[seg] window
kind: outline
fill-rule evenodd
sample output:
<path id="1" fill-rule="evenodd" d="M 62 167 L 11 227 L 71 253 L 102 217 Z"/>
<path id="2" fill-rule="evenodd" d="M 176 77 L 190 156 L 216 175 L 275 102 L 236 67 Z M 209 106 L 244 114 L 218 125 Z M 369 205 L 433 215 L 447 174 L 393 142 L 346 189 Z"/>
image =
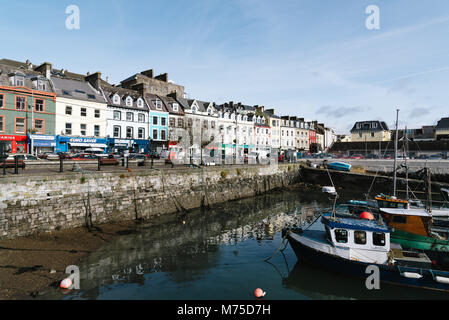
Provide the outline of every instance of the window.
<path id="1" fill-rule="evenodd" d="M 46 89 L 46 83 L 42 80 L 38 80 L 38 87 L 37 85 L 38 90 L 45 91 Z"/>
<path id="2" fill-rule="evenodd" d="M 360 131 L 359 136 L 359 138 L 362 138 L 362 133 Z"/>
<path id="3" fill-rule="evenodd" d="M 72 107 L 70 106 L 66 106 L 65 110 L 65 114 L 68 115 L 72 115 Z"/>
<path id="4" fill-rule="evenodd" d="M 190 127 L 192 127 L 193 123 L 193 120 L 190 118 L 188 118 L 187 122 L 187 126 Z"/>
<path id="5" fill-rule="evenodd" d="M 196 114 L 197 112 L 197 107 L 196 106 L 192 106 L 192 108 L 191 109 L 193 114 Z"/>
<path id="6" fill-rule="evenodd" d="M 4 132 L 5 120 L 5 118 L 4 120 L 5 116 L 0 116 L 0 132 Z"/>
<path id="7" fill-rule="evenodd" d="M 138 122 L 145 122 L 145 114 L 141 113 L 139 113 L 138 116 Z"/>
<path id="8" fill-rule="evenodd" d="M 133 113 L 131 112 L 127 112 L 126 115 L 126 120 L 129 121 L 134 121 L 133 118 Z"/>
<path id="9" fill-rule="evenodd" d="M 113 97 L 113 103 L 116 104 L 120 104 L 120 99 L 119 95 L 115 94 Z"/>
<path id="10" fill-rule="evenodd" d="M 126 127 L 126 138 L 131 139 L 133 138 L 133 127 Z"/>
<path id="11" fill-rule="evenodd" d="M 65 128 L 65 134 L 71 135 L 72 133 L 72 124 L 70 123 L 66 123 Z"/>
<path id="12" fill-rule="evenodd" d="M 157 116 L 153 116 L 153 125 L 158 125 L 158 117 Z"/>
<path id="13" fill-rule="evenodd" d="M 116 138 L 120 138 L 121 136 L 121 127 L 119 126 L 114 126 L 113 129 L 113 137 Z"/>
<path id="14" fill-rule="evenodd" d="M 165 130 L 161 130 L 161 140 L 166 140 L 166 131 Z"/>
<path id="15" fill-rule="evenodd" d="M 398 223 L 405 224 L 407 222 L 407 218 L 406 216 L 394 215 L 393 216 L 392 221 Z"/>
<path id="16" fill-rule="evenodd" d="M 144 139 L 145 137 L 145 129 L 143 128 L 138 128 L 138 139 Z"/>
<path id="17" fill-rule="evenodd" d="M 22 76 L 15 76 L 15 85 L 18 86 L 24 86 L 24 77 Z"/>
<path id="18" fill-rule="evenodd" d="M 183 119 L 179 118 L 178 121 L 178 127 L 183 127 L 184 123 L 183 125 Z"/>
<path id="19" fill-rule="evenodd" d="M 211 127 L 212 129 L 215 128 L 215 121 L 211 121 Z"/>
<path id="20" fill-rule="evenodd" d="M 153 139 L 156 140 L 158 139 L 158 131 L 157 130 L 153 130 Z"/>
<path id="21" fill-rule="evenodd" d="M 88 99 L 95 99 L 95 95 L 89 94 L 87 94 Z"/>
<path id="22" fill-rule="evenodd" d="M 377 128 L 377 123 L 375 122 L 372 123 L 372 128 Z"/>
<path id="23" fill-rule="evenodd" d="M 156 100 L 153 100 L 154 106 L 155 104 L 156 109 L 161 110 L 162 108 L 162 101 L 158 99 L 154 99 Z"/>
<path id="24" fill-rule="evenodd" d="M 113 114 L 113 119 L 116 120 L 121 120 L 121 111 L 114 111 Z"/>
<path id="25" fill-rule="evenodd" d="M 363 245 L 366 244 L 366 232 L 364 231 L 356 231 L 358 230 L 354 231 L 354 242 L 355 244 L 359 244 Z"/>
<path id="26" fill-rule="evenodd" d="M 177 103 L 173 103 L 172 106 L 173 111 L 178 112 L 179 108 L 179 105 Z"/>
<path id="27" fill-rule="evenodd" d="M 0 108 L 3 108 L 5 104 L 4 103 L 4 95 L 2 94 L 0 94 Z"/>
<path id="28" fill-rule="evenodd" d="M 127 97 L 126 102 L 126 106 L 132 106 L 132 102 L 133 102 L 131 97 Z"/>
<path id="29" fill-rule="evenodd" d="M 25 110 L 26 108 L 26 97 L 16 97 L 16 110 Z"/>
<path id="30" fill-rule="evenodd" d="M 143 108 L 143 101 L 140 97 L 137 102 L 139 108 Z"/>
<path id="31" fill-rule="evenodd" d="M 175 125 L 175 119 L 173 118 L 169 118 L 169 125 L 170 127 L 174 127 Z"/>
<path id="32" fill-rule="evenodd" d="M 347 243 L 348 241 L 348 234 L 347 230 L 341 229 L 336 229 L 335 232 L 335 238 L 337 243 Z"/>
<path id="33" fill-rule="evenodd" d="M 164 126 L 166 125 L 166 118 L 165 117 L 161 117 L 161 125 Z"/>
<path id="34" fill-rule="evenodd" d="M 42 119 L 35 119 L 34 122 L 34 128 L 36 131 L 36 133 L 40 134 L 44 134 L 44 120 Z"/>
<path id="35" fill-rule="evenodd" d="M 100 126 L 98 125 L 94 125 L 94 136 L 98 137 L 99 135 L 100 137 Z"/>
<path id="36" fill-rule="evenodd" d="M 207 110 L 208 115 L 212 115 L 212 110 L 213 109 L 209 108 Z"/>
<path id="37" fill-rule="evenodd" d="M 100 110 L 99 109 L 95 109 L 94 114 L 95 118 L 100 118 Z"/>
<path id="38" fill-rule="evenodd" d="M 385 246 L 385 233 L 381 233 L 373 232 L 373 244 L 377 246 Z"/>
<path id="39" fill-rule="evenodd" d="M 25 119 L 26 118 L 16 118 L 15 123 L 15 133 L 24 133 L 26 132 Z"/>
<path id="40" fill-rule="evenodd" d="M 81 108 L 81 113 L 80 111 L 81 116 L 85 116 L 83 117 L 87 116 L 87 109 L 85 108 Z"/>
<path id="41" fill-rule="evenodd" d="M 80 134 L 84 136 L 86 136 L 86 126 L 87 128 L 86 124 L 80 124 Z"/>
<path id="42" fill-rule="evenodd" d="M 203 122 L 203 128 L 207 129 L 208 127 L 208 122 L 209 121 L 205 120 Z"/>

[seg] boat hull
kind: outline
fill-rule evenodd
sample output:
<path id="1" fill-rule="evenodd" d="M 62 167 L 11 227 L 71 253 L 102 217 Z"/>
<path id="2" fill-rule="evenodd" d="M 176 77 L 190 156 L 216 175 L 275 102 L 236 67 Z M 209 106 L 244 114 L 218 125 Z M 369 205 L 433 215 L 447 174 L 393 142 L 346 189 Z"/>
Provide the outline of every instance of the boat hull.
<path id="1" fill-rule="evenodd" d="M 289 234 L 287 238 L 299 261 L 304 259 L 311 263 L 327 268 L 329 268 L 334 271 L 352 276 L 366 279 L 371 273 L 366 273 L 366 270 L 369 265 L 376 265 L 379 269 L 379 276 L 380 282 L 411 287 L 434 290 L 447 291 L 449 292 L 449 284 L 441 283 L 434 280 L 431 273 L 426 270 L 422 270 L 423 277 L 419 279 L 408 278 L 401 275 L 401 273 L 397 266 L 384 265 L 380 264 L 373 264 L 349 260 L 320 251 L 316 250 L 305 245 Z M 411 268 L 402 268 L 405 269 L 409 270 Z"/>

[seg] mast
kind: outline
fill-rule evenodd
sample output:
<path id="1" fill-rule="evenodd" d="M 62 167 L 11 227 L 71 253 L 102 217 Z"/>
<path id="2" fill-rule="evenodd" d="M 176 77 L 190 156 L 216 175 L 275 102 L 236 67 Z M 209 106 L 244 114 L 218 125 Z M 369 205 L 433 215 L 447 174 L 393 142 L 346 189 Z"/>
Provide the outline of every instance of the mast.
<path id="1" fill-rule="evenodd" d="M 408 202 L 409 198 L 408 181 L 408 168 L 407 164 L 408 144 L 407 130 L 407 126 L 405 126 L 405 132 L 404 148 L 405 165 L 406 177 L 406 199 Z"/>
<path id="2" fill-rule="evenodd" d="M 399 109 L 397 109 L 396 124 L 395 144 L 394 161 L 394 172 L 393 191 L 393 196 L 396 196 L 396 176 L 397 170 L 396 166 L 397 156 L 398 136 L 398 119 Z"/>

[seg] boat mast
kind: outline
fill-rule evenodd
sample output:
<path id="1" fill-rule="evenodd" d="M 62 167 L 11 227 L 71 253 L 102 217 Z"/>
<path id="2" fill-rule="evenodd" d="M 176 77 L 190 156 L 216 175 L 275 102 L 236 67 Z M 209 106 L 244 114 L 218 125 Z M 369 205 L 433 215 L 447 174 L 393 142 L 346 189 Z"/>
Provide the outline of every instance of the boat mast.
<path id="1" fill-rule="evenodd" d="M 396 173 L 397 169 L 396 167 L 397 155 L 398 137 L 398 119 L 399 109 L 397 109 L 396 124 L 395 144 L 394 161 L 394 172 L 393 191 L 393 196 L 396 196 Z"/>
<path id="2" fill-rule="evenodd" d="M 408 202 L 409 198 L 408 181 L 408 168 L 407 163 L 408 147 L 407 149 L 408 144 L 407 131 L 407 126 L 405 126 L 405 132 L 404 148 L 405 165 L 406 175 L 406 199 Z"/>

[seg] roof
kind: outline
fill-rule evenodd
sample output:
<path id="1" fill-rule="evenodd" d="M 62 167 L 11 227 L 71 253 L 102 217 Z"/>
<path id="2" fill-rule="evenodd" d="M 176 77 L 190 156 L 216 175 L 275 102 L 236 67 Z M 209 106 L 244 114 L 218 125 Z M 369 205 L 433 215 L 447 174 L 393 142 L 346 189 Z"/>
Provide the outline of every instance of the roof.
<path id="1" fill-rule="evenodd" d="M 148 104 L 150 108 L 150 111 L 165 112 L 169 112 L 166 106 L 165 101 L 158 96 L 158 95 L 148 93 L 146 94 L 145 95 L 145 99 Z M 162 107 L 161 109 L 157 109 L 156 106 L 153 102 L 155 100 L 160 100 L 162 103 Z"/>
<path id="2" fill-rule="evenodd" d="M 424 209 L 422 208 L 412 208 L 408 209 L 398 208 L 379 208 L 380 211 L 386 213 L 394 215 L 404 215 L 415 216 L 432 217 L 432 215 Z"/>
<path id="3" fill-rule="evenodd" d="M 371 220 L 352 218 L 345 218 L 339 217 L 337 218 L 333 217 L 329 214 L 325 214 L 322 218 L 322 223 L 332 228 L 340 228 L 365 231 L 378 232 L 388 233 L 390 232 L 387 226 L 381 225 L 375 220 Z"/>
<path id="4" fill-rule="evenodd" d="M 40 90 L 38 91 L 42 91 L 54 93 L 53 87 L 48 79 L 39 72 L 25 68 L 21 67 L 14 67 L 10 65 L 0 64 L 0 85 L 5 86 L 16 86 L 10 82 L 10 76 L 13 74 L 18 74 L 23 75 L 24 79 L 24 87 L 26 87 L 34 90 L 38 90 L 33 84 L 33 80 L 38 79 L 46 84 L 45 90 Z M 0 62 L 4 60 L 3 58 Z"/>
<path id="5" fill-rule="evenodd" d="M 449 128 L 449 118 L 441 118 L 443 119 L 439 120 L 435 128 L 436 130 L 441 129 L 445 129 Z"/>
<path id="6" fill-rule="evenodd" d="M 100 88 L 103 92 L 109 106 L 115 107 L 119 107 L 136 110 L 149 112 L 149 109 L 143 98 L 139 92 L 132 90 L 103 84 Z M 120 103 L 116 105 L 113 101 L 113 96 L 118 94 L 120 98 Z M 126 99 L 129 95 L 133 100 L 132 106 L 126 106 Z M 143 107 L 139 107 L 137 103 L 139 98 L 141 98 L 143 102 Z"/>
<path id="7" fill-rule="evenodd" d="M 171 97 L 162 96 L 158 96 L 164 103 L 169 113 L 175 115 L 184 115 L 185 113 L 183 109 L 183 106 L 175 99 Z M 175 103 L 179 104 L 178 111 L 174 111 L 172 107 L 172 105 Z"/>
<path id="8" fill-rule="evenodd" d="M 54 86 L 57 96 L 66 98 L 71 99 L 90 101 L 102 103 L 106 103 L 105 99 L 101 93 L 93 88 L 87 81 L 82 81 L 64 78 L 59 77 L 55 76 L 51 76 L 51 80 Z"/>
<path id="9" fill-rule="evenodd" d="M 384 121 L 374 120 L 370 120 L 372 121 L 362 121 L 356 122 L 350 132 L 367 131 L 389 131 L 389 129 L 387 125 Z M 377 127 L 375 128 L 371 128 L 371 125 L 367 126 L 363 126 L 363 124 L 371 124 L 373 123 L 377 123 Z M 357 128 L 357 124 L 361 124 L 360 128 Z"/>

